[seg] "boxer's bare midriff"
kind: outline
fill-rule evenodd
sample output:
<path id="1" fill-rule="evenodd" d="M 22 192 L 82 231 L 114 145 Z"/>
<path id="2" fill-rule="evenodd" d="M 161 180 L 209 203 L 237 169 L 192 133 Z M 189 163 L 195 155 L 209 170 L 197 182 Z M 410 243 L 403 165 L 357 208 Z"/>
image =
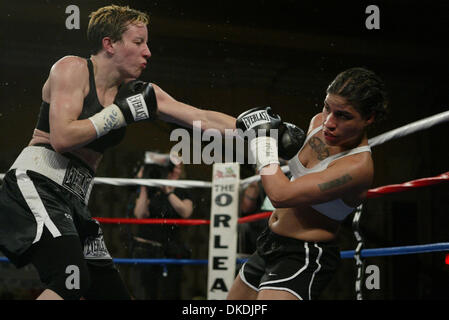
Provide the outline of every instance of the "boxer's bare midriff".
<path id="1" fill-rule="evenodd" d="M 88 165 L 95 173 L 100 162 L 102 158 L 102 154 L 98 152 L 85 148 L 81 148 L 68 152 L 78 158 Z M 31 140 L 29 146 L 40 144 L 50 144 L 50 137 L 49 133 L 36 129 L 35 129 Z"/>
<path id="2" fill-rule="evenodd" d="M 339 229 L 340 223 L 321 214 L 316 211 L 309 206 L 302 206 L 294 208 L 286 208 L 276 209 L 271 215 L 268 223 L 271 230 L 275 233 L 283 236 L 314 242 L 325 242 L 334 240 Z"/>

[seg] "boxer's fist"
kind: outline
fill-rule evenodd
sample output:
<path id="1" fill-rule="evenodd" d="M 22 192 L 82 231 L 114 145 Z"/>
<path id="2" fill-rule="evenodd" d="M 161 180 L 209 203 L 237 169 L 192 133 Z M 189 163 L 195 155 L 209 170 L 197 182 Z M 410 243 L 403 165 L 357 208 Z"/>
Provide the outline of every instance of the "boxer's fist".
<path id="1" fill-rule="evenodd" d="M 114 101 L 114 104 L 118 106 L 123 114 L 124 117 L 127 124 L 144 120 L 155 120 L 157 117 L 156 113 L 157 111 L 157 102 L 154 89 L 150 83 L 138 80 L 134 80 L 122 85 L 119 89 Z"/>
<path id="2" fill-rule="evenodd" d="M 278 129 L 281 123 L 281 119 L 279 115 L 275 114 L 270 107 L 260 107 L 251 109 L 239 115 L 236 120 L 236 128 L 241 129 L 244 133 L 250 130 L 255 130 L 256 137 L 258 135 L 258 131 L 262 129 L 266 136 L 270 129 Z"/>
<path id="3" fill-rule="evenodd" d="M 285 160 L 289 160 L 295 156 L 299 151 L 303 145 L 306 138 L 304 131 L 295 125 L 287 122 L 283 122 L 280 126 L 279 132 L 278 149 L 278 155 Z"/>
<path id="4" fill-rule="evenodd" d="M 270 136 L 270 130 L 278 130 L 281 123 L 282 122 L 280 116 L 274 113 L 270 107 L 264 108 L 254 108 L 243 113 L 236 118 L 236 128 L 243 130 L 244 136 L 250 137 L 250 149 L 252 157 L 255 159 L 257 168 L 262 172 L 260 174 L 273 174 L 274 172 L 261 171 L 265 167 L 270 164 L 279 164 L 278 157 L 277 142 L 278 132 L 276 132 L 276 136 Z"/>

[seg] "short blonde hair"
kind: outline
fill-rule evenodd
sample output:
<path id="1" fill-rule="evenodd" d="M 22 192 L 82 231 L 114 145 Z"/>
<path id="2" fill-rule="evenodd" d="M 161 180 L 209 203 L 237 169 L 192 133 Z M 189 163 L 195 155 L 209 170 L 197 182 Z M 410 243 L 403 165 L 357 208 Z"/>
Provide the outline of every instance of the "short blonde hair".
<path id="1" fill-rule="evenodd" d="M 126 31 L 127 27 L 130 23 L 143 23 L 148 26 L 149 21 L 149 17 L 146 13 L 133 9 L 129 8 L 129 6 L 108 5 L 100 8 L 89 15 L 90 20 L 88 26 L 87 37 L 92 55 L 98 53 L 102 48 L 102 41 L 104 37 L 110 37 L 114 42 L 122 39 L 122 35 Z"/>

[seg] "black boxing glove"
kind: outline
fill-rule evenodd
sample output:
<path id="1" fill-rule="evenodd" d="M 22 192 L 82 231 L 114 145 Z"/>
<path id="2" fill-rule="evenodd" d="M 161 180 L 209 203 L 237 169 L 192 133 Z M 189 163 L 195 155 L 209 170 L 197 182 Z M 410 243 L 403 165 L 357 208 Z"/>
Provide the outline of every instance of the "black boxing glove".
<path id="1" fill-rule="evenodd" d="M 275 114 L 271 108 L 272 107 L 257 107 L 246 111 L 239 115 L 236 120 L 236 128 L 241 129 L 244 133 L 252 129 L 256 131 L 256 135 L 260 130 L 265 130 L 265 134 L 269 129 L 278 129 L 282 121 L 279 115 Z"/>
<path id="2" fill-rule="evenodd" d="M 157 119 L 157 101 L 153 87 L 150 83 L 137 80 L 133 80 L 120 86 L 117 94 L 115 98 L 114 103 L 104 108 L 103 110 L 89 118 L 94 126 L 97 133 L 97 138 L 102 136 L 111 130 L 120 128 L 134 122 L 145 120 L 153 120 Z"/>
<path id="3" fill-rule="evenodd" d="M 289 160 L 293 158 L 299 151 L 303 145 L 306 138 L 306 135 L 302 129 L 291 123 L 283 122 L 280 126 L 280 134 L 278 144 L 278 155 L 285 160 Z"/>
<path id="4" fill-rule="evenodd" d="M 242 131 L 238 133 L 240 137 L 249 137 L 250 151 L 252 156 L 255 160 L 258 169 L 260 170 L 264 167 L 272 163 L 276 163 L 279 164 L 277 145 L 278 130 L 282 121 L 279 115 L 275 114 L 270 107 L 266 107 L 262 108 L 253 108 L 239 115 L 236 120 L 236 128 Z M 272 133 L 276 133 L 273 138 Z"/>
<path id="5" fill-rule="evenodd" d="M 138 80 L 134 80 L 124 84 L 120 87 L 115 99 L 114 102 L 121 110 L 125 118 L 127 124 L 144 120 L 154 120 L 158 117 L 156 116 L 157 108 L 157 102 L 153 86 L 149 83 Z"/>

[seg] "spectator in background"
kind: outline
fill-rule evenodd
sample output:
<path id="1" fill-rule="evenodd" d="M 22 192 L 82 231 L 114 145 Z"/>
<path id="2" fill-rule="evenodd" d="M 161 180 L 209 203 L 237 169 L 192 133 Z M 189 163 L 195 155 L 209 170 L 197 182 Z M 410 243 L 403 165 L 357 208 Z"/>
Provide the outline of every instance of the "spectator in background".
<path id="1" fill-rule="evenodd" d="M 192 197 L 186 189 L 171 186 L 155 187 L 139 186 L 132 215 L 139 219 L 152 218 L 171 219 L 188 218 L 192 215 L 193 209 Z M 185 259 L 190 257 L 190 251 L 183 243 L 180 238 L 179 226 L 171 224 L 143 224 L 137 226 L 137 231 L 133 237 L 132 250 L 132 258 L 162 258 Z M 135 266 L 132 276 L 134 285 L 134 295 L 136 299 L 167 300 L 181 299 L 182 266 L 173 264 L 163 265 L 140 264 Z M 144 164 L 139 171 L 136 178 L 178 180 L 183 174 L 183 166 L 178 157 L 175 161 L 172 155 L 163 155 L 147 151 Z"/>

